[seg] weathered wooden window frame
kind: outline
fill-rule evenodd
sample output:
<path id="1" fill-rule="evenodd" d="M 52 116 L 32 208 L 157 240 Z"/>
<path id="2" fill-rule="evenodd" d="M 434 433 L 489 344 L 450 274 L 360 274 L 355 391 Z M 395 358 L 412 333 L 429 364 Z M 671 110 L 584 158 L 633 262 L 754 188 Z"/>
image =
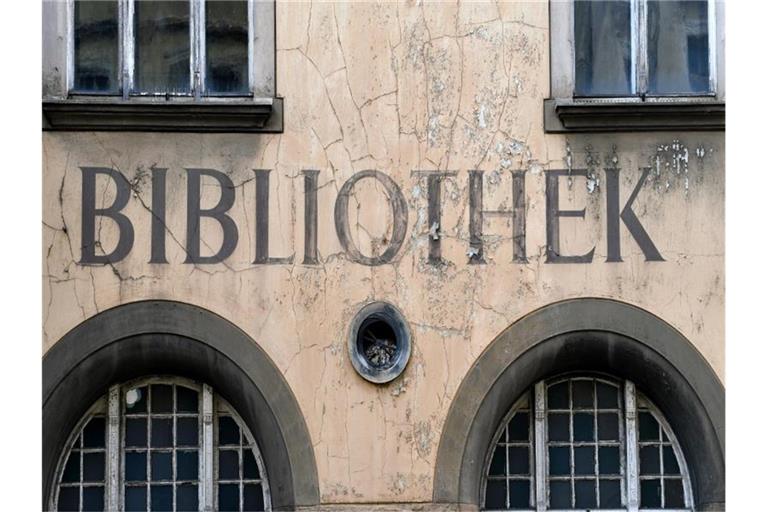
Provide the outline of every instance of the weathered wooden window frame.
<path id="1" fill-rule="evenodd" d="M 198 458 L 198 510 L 203 511 L 218 510 L 216 489 L 218 485 L 218 464 L 215 456 L 219 448 L 214 441 L 218 436 L 215 432 L 218 416 L 223 415 L 232 416 L 248 443 L 240 446 L 240 451 L 247 448 L 252 450 L 258 467 L 263 494 L 265 511 L 272 511 L 268 478 L 258 445 L 240 416 L 224 399 L 215 394 L 210 386 L 179 377 L 152 376 L 110 386 L 108 393 L 91 406 L 73 430 L 60 456 L 48 510 L 56 510 L 62 474 L 71 451 L 86 424 L 93 416 L 104 415 L 106 432 L 105 449 L 105 510 L 120 511 L 124 509 L 125 472 L 124 419 L 122 408 L 125 392 L 130 389 L 155 384 L 175 384 L 196 390 L 199 394 L 200 437 L 201 441 Z M 82 489 L 79 503 L 82 509 Z M 173 428 L 174 440 L 177 432 Z M 242 509 L 242 491 L 240 497 Z"/>
<path id="2" fill-rule="evenodd" d="M 544 127 L 547 132 L 647 131 L 676 129 L 699 130 L 723 130 L 725 122 L 724 7 L 722 0 L 708 0 L 709 92 L 702 94 L 675 94 L 653 95 L 647 94 L 648 81 L 647 42 L 647 0 L 631 0 L 631 67 L 632 95 L 615 97 L 584 97 L 575 95 L 575 53 L 574 0 L 550 0 L 550 97 L 544 101 Z"/>
<path id="3" fill-rule="evenodd" d="M 43 130 L 231 132 L 256 132 L 279 133 L 283 132 L 282 99 L 276 96 L 275 1 L 248 0 L 248 69 L 249 90 L 245 93 L 208 93 L 205 82 L 205 0 L 190 0 L 190 93 L 143 92 L 134 90 L 134 26 L 135 0 L 118 0 L 118 92 L 77 91 L 74 87 L 74 0 L 43 2 Z"/>
<path id="4" fill-rule="evenodd" d="M 528 396 L 520 398 L 505 416 L 494 435 L 485 461 L 480 500 L 482 510 L 491 511 L 497 510 L 484 508 L 484 504 L 489 470 L 494 451 L 509 422 L 519 409 L 528 408 L 533 429 L 532 486 L 531 494 L 535 507 L 528 509 L 513 509 L 523 512 L 566 512 L 548 508 L 548 446 L 546 394 L 548 385 L 553 382 L 583 377 L 602 379 L 619 384 L 623 400 L 623 430 L 620 426 L 620 442 L 623 449 L 620 453 L 621 470 L 624 475 L 622 485 L 622 501 L 627 505 L 623 509 L 599 509 L 606 512 L 688 512 L 694 511 L 692 487 L 686 461 L 674 433 L 664 417 L 653 404 L 637 391 L 633 382 L 627 380 L 619 381 L 599 376 L 579 374 L 545 381 L 540 381 L 535 384 L 532 391 L 527 391 Z M 651 412 L 668 437 L 680 467 L 680 473 L 683 485 L 685 509 L 663 509 L 639 508 L 640 500 L 640 491 L 639 450 L 637 414 L 638 403 Z M 590 512 L 585 509 L 567 509 L 568 512 Z"/>

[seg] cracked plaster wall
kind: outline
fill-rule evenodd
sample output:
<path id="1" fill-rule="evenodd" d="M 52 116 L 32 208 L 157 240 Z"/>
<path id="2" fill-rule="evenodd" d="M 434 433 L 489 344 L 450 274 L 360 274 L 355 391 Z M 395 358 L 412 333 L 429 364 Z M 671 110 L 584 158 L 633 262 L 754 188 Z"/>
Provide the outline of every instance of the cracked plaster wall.
<path id="1" fill-rule="evenodd" d="M 314 446 L 323 503 L 430 502 L 434 464 L 442 426 L 454 393 L 473 361 L 502 330 L 528 312 L 552 302 L 579 296 L 609 297 L 635 304 L 661 317 L 685 334 L 724 379 L 724 142 L 722 133 L 671 133 L 563 136 L 543 134 L 542 100 L 548 96 L 548 3 L 404 3 L 279 3 L 277 9 L 277 93 L 285 98 L 285 133 L 279 135 L 104 133 L 44 133 L 43 263 L 44 281 L 44 351 L 85 318 L 122 303 L 152 298 L 184 301 L 209 309 L 239 326 L 264 348 L 284 374 L 303 411 Z M 409 224 L 405 244 L 392 263 L 372 268 L 346 261 L 334 229 L 333 207 L 339 187 L 356 171 L 380 169 L 398 182 L 409 203 Z M 110 266 L 80 266 L 80 175 L 79 166 L 114 166 L 131 181 L 133 195 L 125 210 L 137 232 L 130 256 Z M 232 216 L 241 234 L 235 253 L 220 265 L 184 265 L 186 167 L 216 168 L 228 174 L 237 186 Z M 384 387 L 370 384 L 356 375 L 345 352 L 348 323 L 363 302 L 389 300 L 404 312 L 414 334 L 413 356 L 403 376 Z M 486 265 L 467 265 L 468 211 L 467 172 L 470 168 L 485 170 L 485 208 L 511 208 L 511 170 L 526 169 L 528 264 L 513 263 L 511 218 L 490 216 L 484 225 Z M 633 208 L 666 261 L 648 263 L 625 227 L 621 226 L 622 263 L 606 263 L 604 166 L 621 168 L 621 206 L 640 178 L 640 165 L 654 168 Z M 561 219 L 561 249 L 567 254 L 581 254 L 596 247 L 592 264 L 545 265 L 545 170 L 587 166 L 590 178 L 561 179 L 561 208 L 586 209 L 586 219 Z M 377 253 L 392 224 L 382 187 L 367 179 L 358 185 L 349 206 L 353 238 L 365 254 Z M 441 252 L 449 264 L 438 268 L 427 264 L 426 182 L 410 175 L 413 169 L 458 170 L 457 178 L 445 180 Z M 294 265 L 254 265 L 255 168 L 271 169 L 270 252 L 276 256 L 296 255 Z M 151 187 L 150 168 L 167 168 L 167 265 L 149 264 Z M 303 266 L 303 169 L 319 169 L 319 266 Z M 203 252 L 219 246 L 222 237 L 215 221 L 204 220 Z M 96 229 L 106 250 L 117 242 L 112 221 L 102 218 Z M 219 191 L 204 181 L 202 206 L 215 205 Z M 104 205 L 111 205 L 114 189 L 102 180 L 96 184 Z"/>

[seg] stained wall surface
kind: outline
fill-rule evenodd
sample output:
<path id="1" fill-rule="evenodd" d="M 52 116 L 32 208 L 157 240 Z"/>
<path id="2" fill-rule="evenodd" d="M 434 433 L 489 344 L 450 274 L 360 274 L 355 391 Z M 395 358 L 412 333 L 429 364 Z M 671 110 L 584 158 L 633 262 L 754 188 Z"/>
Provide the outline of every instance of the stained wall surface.
<path id="1" fill-rule="evenodd" d="M 724 381 L 724 138 L 722 132 L 574 135 L 544 134 L 542 101 L 549 96 L 548 3 L 306 3 L 277 5 L 277 90 L 285 100 L 285 131 L 281 134 L 44 133 L 43 263 L 44 285 L 43 347 L 46 351 L 77 324 L 107 308 L 143 299 L 167 299 L 199 305 L 235 323 L 269 354 L 296 395 L 313 441 L 322 503 L 431 502 L 437 444 L 451 400 L 469 367 L 496 336 L 522 316 L 547 304 L 575 297 L 608 297 L 638 306 L 660 317 L 684 334 Z M 334 205 L 343 183 L 357 172 L 374 169 L 386 174 L 398 185 L 408 204 L 406 240 L 392 261 L 374 267 L 352 262 L 340 243 L 334 222 Z M 81 265 L 82 166 L 113 167 L 131 182 L 131 198 L 123 211 L 135 228 L 135 240 L 129 256 L 111 265 Z M 386 300 L 401 309 L 413 332 L 413 355 L 402 377 L 387 385 L 372 385 L 355 374 L 346 351 L 348 324 L 363 303 Z M 187 168 L 217 169 L 235 183 L 235 204 L 228 213 L 239 230 L 236 251 L 221 264 L 185 264 Z M 512 209 L 512 171 L 525 171 L 526 263 L 514 262 L 511 215 L 487 215 L 484 224 L 484 264 L 469 264 L 469 170 L 483 170 L 485 210 Z M 380 255 L 390 242 L 393 221 L 384 188 L 373 179 L 363 179 L 350 195 L 349 220 L 353 241 L 363 255 Z M 624 223 L 620 223 L 622 262 L 607 262 L 606 168 L 619 169 L 620 208 L 626 203 L 648 166 L 650 171 L 631 207 L 665 261 L 649 261 Z M 561 254 L 580 255 L 594 249 L 591 263 L 546 264 L 546 174 L 555 169 L 587 169 L 587 174 L 560 177 L 560 209 L 585 211 L 583 216 L 560 219 Z M 294 256 L 293 263 L 255 264 L 256 169 L 270 169 L 269 252 L 274 257 Z M 149 263 L 153 169 L 167 168 L 166 264 Z M 304 170 L 318 170 L 318 264 L 304 264 Z M 456 171 L 444 180 L 442 223 L 429 233 L 426 178 L 414 170 Z M 213 254 L 221 244 L 222 232 L 216 220 L 202 220 L 202 254 Z M 106 253 L 114 247 L 118 234 L 114 221 L 100 217 L 96 232 Z M 106 207 L 114 201 L 115 185 L 101 176 L 97 181 L 97 206 Z M 201 206 L 212 207 L 221 195 L 217 183 L 204 179 Z M 427 262 L 431 235 L 440 236 L 443 266 Z"/>

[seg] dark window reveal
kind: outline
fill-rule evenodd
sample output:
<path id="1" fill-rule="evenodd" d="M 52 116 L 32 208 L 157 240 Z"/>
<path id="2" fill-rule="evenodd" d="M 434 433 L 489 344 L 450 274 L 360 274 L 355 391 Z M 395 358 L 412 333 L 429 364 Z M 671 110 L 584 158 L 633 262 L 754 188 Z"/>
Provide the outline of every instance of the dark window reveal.
<path id="1" fill-rule="evenodd" d="M 74 2 L 74 80 L 73 87 L 76 92 L 101 93 L 118 93 L 119 58 L 118 1 L 89 0 Z"/>
<path id="2" fill-rule="evenodd" d="M 248 5 L 246 1 L 224 1 L 206 2 L 205 7 L 206 40 L 205 57 L 206 90 L 210 94 L 224 93 L 235 94 L 244 94 L 248 92 L 248 72 L 249 68 L 248 51 Z"/>

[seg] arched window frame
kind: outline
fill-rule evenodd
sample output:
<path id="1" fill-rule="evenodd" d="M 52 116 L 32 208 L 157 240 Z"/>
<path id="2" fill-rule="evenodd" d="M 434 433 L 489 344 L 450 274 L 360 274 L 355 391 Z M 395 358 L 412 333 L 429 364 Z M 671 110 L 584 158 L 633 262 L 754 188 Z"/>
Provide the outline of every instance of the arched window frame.
<path id="1" fill-rule="evenodd" d="M 594 509 L 609 512 L 690 512 L 695 510 L 690 476 L 685 458 L 674 432 L 664 416 L 653 403 L 637 390 L 633 382 L 606 375 L 591 373 L 569 373 L 537 382 L 518 399 L 502 419 L 493 437 L 485 458 L 480 500 L 481 510 L 494 511 L 485 507 L 485 497 L 490 467 L 494 451 L 512 418 L 524 409 L 528 409 L 529 417 L 530 475 L 530 494 L 535 507 L 526 509 L 510 509 L 525 512 L 541 512 L 557 510 L 548 506 L 548 455 L 547 408 L 546 393 L 549 385 L 582 377 L 601 380 L 620 387 L 623 401 L 620 405 L 623 417 L 620 427 L 622 478 L 622 499 L 625 505 L 622 509 Z M 641 407 L 650 412 L 659 424 L 668 438 L 678 462 L 683 486 L 685 508 L 640 508 L 640 484 L 638 420 L 638 411 Z M 565 509 L 571 512 L 588 512 L 593 509 Z"/>
<path id="2" fill-rule="evenodd" d="M 68 458 L 85 427 L 93 417 L 101 415 L 105 416 L 105 479 L 104 510 L 124 511 L 124 470 L 125 450 L 123 441 L 125 425 L 125 416 L 122 408 L 126 390 L 156 384 L 178 385 L 193 389 L 199 393 L 199 420 L 201 443 L 199 450 L 198 467 L 199 490 L 198 509 L 204 511 L 219 509 L 217 488 L 219 484 L 217 455 L 218 449 L 218 423 L 216 419 L 220 416 L 232 416 L 247 442 L 240 449 L 251 449 L 258 467 L 263 494 L 265 512 L 272 510 L 268 475 L 258 446 L 252 434 L 239 414 L 225 399 L 214 392 L 211 386 L 176 376 L 161 375 L 143 377 L 111 386 L 106 394 L 98 399 L 84 414 L 70 434 L 58 460 L 55 481 L 49 501 L 49 510 L 58 510 L 58 500 L 63 471 Z M 83 487 L 83 483 L 66 485 Z M 242 489 L 239 496 L 242 508 Z M 83 506 L 81 490 L 80 508 Z"/>

